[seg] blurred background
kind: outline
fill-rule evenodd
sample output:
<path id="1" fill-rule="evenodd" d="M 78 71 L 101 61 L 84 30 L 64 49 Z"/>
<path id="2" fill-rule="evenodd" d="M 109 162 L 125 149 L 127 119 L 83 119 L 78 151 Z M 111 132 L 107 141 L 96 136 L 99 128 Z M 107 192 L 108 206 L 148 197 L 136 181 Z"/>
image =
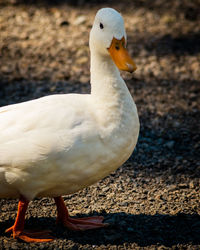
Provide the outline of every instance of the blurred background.
<path id="1" fill-rule="evenodd" d="M 141 124 L 140 137 L 135 151 L 129 160 L 117 171 L 97 184 L 65 199 L 71 207 L 70 212 L 76 216 L 76 211 L 87 215 L 93 212 L 103 214 L 112 225 L 111 231 L 102 228 L 100 240 L 98 233 L 87 233 L 83 235 L 59 231 L 55 231 L 61 240 L 55 243 L 59 247 L 85 247 L 93 249 L 97 246 L 103 249 L 109 246 L 127 248 L 144 247 L 154 249 L 158 246 L 169 248 L 173 247 L 178 248 L 197 249 L 200 244 L 200 207 L 199 203 L 200 151 L 200 97 L 200 0 L 140 0 L 108 1 L 82 0 L 73 1 L 61 0 L 54 1 L 42 0 L 38 1 L 0 0 L 0 106 L 29 100 L 50 94 L 75 92 L 82 93 L 89 93 L 90 89 L 90 67 L 88 42 L 90 30 L 97 10 L 103 7 L 112 7 L 119 11 L 124 18 L 128 39 L 128 49 L 135 61 L 138 68 L 134 74 L 122 73 L 124 78 L 137 106 Z M 43 199 L 30 208 L 29 216 L 55 216 L 50 199 Z M 1 206 L 3 211 L 1 218 L 3 222 L 6 218 L 8 225 L 15 216 L 16 201 L 2 201 Z M 5 239 L 4 233 L 0 229 L 2 246 L 6 248 L 11 246 Z M 22 247 L 21 243 L 16 243 L 18 247 Z M 66 241 L 66 237 L 70 238 L 70 242 Z M 36 209 L 42 204 L 41 210 Z M 34 223 L 30 218 L 29 224 Z"/>

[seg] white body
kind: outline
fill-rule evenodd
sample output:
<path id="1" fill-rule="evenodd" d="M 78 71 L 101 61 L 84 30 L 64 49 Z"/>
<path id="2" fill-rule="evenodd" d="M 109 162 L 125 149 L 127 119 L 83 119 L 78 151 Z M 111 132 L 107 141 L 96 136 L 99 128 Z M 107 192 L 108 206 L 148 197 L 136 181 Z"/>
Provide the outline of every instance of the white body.
<path id="1" fill-rule="evenodd" d="M 109 56 L 98 52 L 91 41 L 94 36 L 94 26 L 90 38 L 91 60 L 91 94 L 86 95 L 80 94 L 53 95 L 30 101 L 0 108 L 0 198 L 18 198 L 20 194 L 30 200 L 36 197 L 40 197 L 47 196 L 52 197 L 70 194 L 96 182 L 101 179 L 120 166 L 129 158 L 136 144 L 139 131 L 139 123 L 136 106 L 118 70 L 112 60 Z"/>

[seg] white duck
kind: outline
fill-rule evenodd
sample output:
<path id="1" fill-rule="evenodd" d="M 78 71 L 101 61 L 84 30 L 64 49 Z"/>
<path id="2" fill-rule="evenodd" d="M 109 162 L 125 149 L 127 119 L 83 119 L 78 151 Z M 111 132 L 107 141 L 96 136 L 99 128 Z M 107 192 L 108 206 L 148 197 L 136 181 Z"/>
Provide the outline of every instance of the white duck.
<path id="1" fill-rule="evenodd" d="M 137 68 L 125 49 L 126 39 L 123 18 L 118 12 L 110 8 L 103 8 L 97 12 L 90 35 L 91 65 L 91 94 L 69 94 L 53 95 L 22 103 L 0 108 L 0 198 L 19 198 L 18 213 L 14 225 L 5 231 L 12 234 L 14 238 L 18 238 L 28 242 L 37 242 L 54 240 L 47 232 L 28 232 L 24 230 L 25 213 L 27 209 L 29 201 L 37 197 L 54 197 L 57 207 L 57 222 L 73 230 L 82 230 L 103 227 L 103 217 L 94 217 L 78 219 L 70 218 L 61 195 L 67 195 L 75 192 L 96 182 L 106 176 L 125 162 L 131 154 L 136 144 L 139 131 L 139 121 L 136 106 L 117 68 L 131 72 Z"/>

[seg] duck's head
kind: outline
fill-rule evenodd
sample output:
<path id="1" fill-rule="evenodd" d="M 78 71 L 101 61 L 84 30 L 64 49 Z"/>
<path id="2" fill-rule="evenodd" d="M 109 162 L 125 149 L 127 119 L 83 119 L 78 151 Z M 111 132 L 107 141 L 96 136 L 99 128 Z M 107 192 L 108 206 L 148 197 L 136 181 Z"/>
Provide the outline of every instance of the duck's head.
<path id="1" fill-rule="evenodd" d="M 102 55 L 106 56 L 110 56 L 118 68 L 121 70 L 132 72 L 136 70 L 136 66 L 134 62 L 129 55 L 126 49 L 126 43 L 127 39 L 122 16 L 115 10 L 111 8 L 101 8 L 97 13 L 90 34 L 90 46 L 91 50 L 95 50 Z"/>

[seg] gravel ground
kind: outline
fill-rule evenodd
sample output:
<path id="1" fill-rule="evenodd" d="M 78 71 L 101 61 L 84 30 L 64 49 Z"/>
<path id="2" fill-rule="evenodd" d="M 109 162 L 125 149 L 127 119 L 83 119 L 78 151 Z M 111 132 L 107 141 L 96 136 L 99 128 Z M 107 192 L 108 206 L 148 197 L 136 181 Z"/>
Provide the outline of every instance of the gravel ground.
<path id="1" fill-rule="evenodd" d="M 74 4 L 64 1 L 34 1 L 0 0 L 0 106 L 24 101 L 50 94 L 76 92 L 86 93 L 90 92 L 89 77 L 89 59 L 88 37 L 95 13 L 99 8 L 107 6 L 113 7 L 123 14 L 128 35 L 128 47 L 139 69 L 132 75 L 123 72 L 124 77 L 137 105 L 141 124 L 140 137 L 135 151 L 128 161 L 115 172 L 98 183 L 75 194 L 63 198 L 72 216 L 103 215 L 110 226 L 104 229 L 82 232 L 72 232 L 60 227 L 55 226 L 56 209 L 53 200 L 48 198 L 37 199 L 31 203 L 27 214 L 26 227 L 33 227 L 50 228 L 57 239 L 51 243 L 31 244 L 22 243 L 10 238 L 4 233 L 5 229 L 13 224 L 16 215 L 17 205 L 17 200 L 0 200 L 0 249 L 200 249 L 200 206 L 199 202 L 200 194 L 200 136 L 199 131 L 200 103 L 200 1 L 172 0 L 165 1 L 161 0 L 149 1 L 135 0 L 134 2 L 126 0 L 117 4 L 113 1 L 102 1 L 98 4 L 94 1 L 78 1 Z"/>

